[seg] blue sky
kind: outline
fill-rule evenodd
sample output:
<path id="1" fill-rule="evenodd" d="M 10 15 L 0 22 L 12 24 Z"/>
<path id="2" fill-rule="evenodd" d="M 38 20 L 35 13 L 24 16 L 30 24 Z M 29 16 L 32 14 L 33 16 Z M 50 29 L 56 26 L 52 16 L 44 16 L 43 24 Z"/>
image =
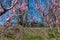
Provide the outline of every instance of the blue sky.
<path id="1" fill-rule="evenodd" d="M 37 20 L 35 21 L 38 21 L 42 22 L 42 20 L 39 12 L 34 6 L 36 2 L 33 2 L 33 0 L 29 0 L 29 8 L 28 13 L 29 17 L 28 17 L 30 20 L 31 16 L 35 16 L 33 17 Z M 0 24 L 4 24 L 5 21 L 9 13 L 11 16 L 12 14 L 10 9 L 9 11 L 4 14 L 5 15 L 0 16 Z M 5 7 L 9 7 L 9 3 L 11 6 L 11 0 L 7 0 L 6 3 L 3 3 L 3 0 L 1 0 L 2 2 L 0 3 L 4 4 L 2 5 L 7 4 L 3 7 L 7 8 Z M 44 0 L 38 0 L 41 1 L 41 4 L 44 9 L 46 6 L 46 4 Z M 48 0 L 46 0 L 48 2 L 49 4 Z M 10 2 L 7 2 L 8 1 Z M 37 2 L 38 2 L 38 1 L 37 0 Z M 32 8 L 32 9 L 31 10 L 31 8 Z"/>

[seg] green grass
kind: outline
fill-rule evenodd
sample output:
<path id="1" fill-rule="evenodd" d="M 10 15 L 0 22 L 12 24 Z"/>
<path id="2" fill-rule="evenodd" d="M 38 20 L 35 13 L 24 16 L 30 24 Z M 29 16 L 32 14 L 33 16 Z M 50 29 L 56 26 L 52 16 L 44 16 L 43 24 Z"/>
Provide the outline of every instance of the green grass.
<path id="1" fill-rule="evenodd" d="M 24 40 L 42 40 L 44 39 L 40 36 L 35 36 L 29 35 L 25 35 Z"/>
<path id="2" fill-rule="evenodd" d="M 58 32 L 57 28 L 54 28 L 53 30 L 50 30 L 50 29 L 45 29 L 45 28 L 44 29 L 39 29 L 39 28 L 38 29 L 37 28 L 36 29 L 34 28 L 33 29 L 28 28 L 25 30 L 25 34 L 24 34 L 24 40 L 45 40 L 45 37 L 47 40 L 56 40 L 58 38 L 58 40 L 60 40 L 59 38 L 60 38 L 60 33 Z M 43 33 L 42 30 L 44 31 Z M 45 35 L 46 33 L 47 35 Z M 44 32 L 45 32 L 45 33 Z M 38 33 L 38 34 L 37 34 Z M 39 35 L 38 34 L 39 34 Z"/>

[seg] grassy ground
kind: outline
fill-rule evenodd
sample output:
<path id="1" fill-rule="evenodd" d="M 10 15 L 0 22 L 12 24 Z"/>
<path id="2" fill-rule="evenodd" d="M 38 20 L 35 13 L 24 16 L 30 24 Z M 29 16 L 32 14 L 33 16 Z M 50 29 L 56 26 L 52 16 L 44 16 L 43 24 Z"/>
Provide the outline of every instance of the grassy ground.
<path id="1" fill-rule="evenodd" d="M 60 31 L 59 33 L 57 28 L 53 28 L 52 30 L 49 28 L 22 28 L 24 29 L 23 32 L 23 40 L 60 40 Z M 22 36 L 20 34 L 22 33 L 18 32 L 20 31 L 15 28 L 8 28 L 7 32 L 4 38 L 5 38 L 7 40 L 16 40 L 18 39 L 15 39 L 17 35 L 18 38 L 19 35 Z M 2 40 L 3 39 L 3 36 L 2 39 L 1 38 L 1 33 L 0 35 L 0 40 Z M 20 40 L 19 37 L 18 40 L 19 40 Z M 18 29 L 20 29 L 19 27 Z M 0 27 L 0 29 L 1 29 L 1 28 Z"/>
<path id="2" fill-rule="evenodd" d="M 26 28 L 24 32 L 24 40 L 60 40 L 59 37 L 60 39 L 60 33 L 59 33 L 57 28 L 55 28 L 52 30 L 49 28 Z"/>

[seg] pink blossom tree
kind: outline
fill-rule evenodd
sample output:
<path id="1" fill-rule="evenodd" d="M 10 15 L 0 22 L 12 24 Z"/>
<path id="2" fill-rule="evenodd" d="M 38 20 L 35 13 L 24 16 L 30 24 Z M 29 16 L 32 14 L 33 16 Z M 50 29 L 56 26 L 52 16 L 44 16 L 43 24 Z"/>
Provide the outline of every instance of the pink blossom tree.
<path id="1" fill-rule="evenodd" d="M 60 15 L 59 9 L 60 11 L 60 3 L 59 5 L 60 1 L 56 0 L 50 0 L 50 3 L 52 3 L 52 5 L 46 4 L 46 8 L 41 7 L 41 3 L 40 5 L 36 4 L 35 7 L 39 10 L 40 14 L 44 15 L 42 17 L 44 21 L 45 18 L 45 20 L 49 26 L 60 26 L 59 18 L 60 20 L 59 16 L 60 18 L 59 14 Z M 46 14 L 45 11 L 48 10 L 47 12 L 49 13 L 46 15 L 44 14 Z M 46 1 L 47 0 L 45 0 L 45 1 Z"/>
<path id="2" fill-rule="evenodd" d="M 27 20 L 27 15 L 29 14 L 27 12 L 28 11 L 28 0 L 24 0 L 24 2 L 21 2 L 22 0 L 12 0 L 12 4 L 11 4 L 11 7 L 8 8 L 3 8 L 2 4 L 0 4 L 0 16 L 2 16 L 5 12 L 9 10 L 12 10 L 12 16 L 11 17 L 9 13 L 5 23 L 6 24 L 6 27 L 3 27 L 3 32 L 6 32 L 6 31 L 9 26 L 10 25 L 11 21 L 13 19 L 14 16 L 19 16 L 19 18 L 20 20 L 19 21 L 20 21 L 20 24 L 23 25 L 23 15 L 25 14 L 26 11 L 26 20 Z M 21 11 L 19 14 L 16 14 L 16 10 L 20 10 Z M 4 0 L 4 4 L 6 2 L 6 0 Z M 16 5 L 18 5 L 17 7 Z M 27 24 L 27 21 L 26 21 Z M 16 7 L 15 6 L 16 6 Z"/>

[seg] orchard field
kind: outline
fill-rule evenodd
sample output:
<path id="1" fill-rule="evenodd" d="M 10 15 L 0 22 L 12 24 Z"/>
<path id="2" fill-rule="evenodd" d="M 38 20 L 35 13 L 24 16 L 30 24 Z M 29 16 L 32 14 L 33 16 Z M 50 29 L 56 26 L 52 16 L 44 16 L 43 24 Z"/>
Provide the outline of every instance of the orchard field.
<path id="1" fill-rule="evenodd" d="M 60 40 L 60 27 L 59 29 L 60 25 L 60 0 L 0 0 L 0 25 L 3 25 L 1 26 L 0 27 L 0 40 Z M 16 25 L 17 24 L 19 25 Z"/>
<path id="2" fill-rule="evenodd" d="M 60 40 L 60 33 L 57 28 L 53 28 L 52 30 L 49 28 L 44 27 L 46 28 L 29 28 L 25 27 L 27 28 L 23 28 L 19 27 L 21 28 L 17 27 L 12 27 L 8 28 L 6 33 L 2 36 L 0 32 L 0 39 L 3 40 L 3 39 L 6 40 Z M 0 28 L 1 30 L 1 26 Z M 19 31 L 20 29 L 21 31 Z M 22 30 L 22 29 L 23 29 L 24 30 Z"/>

